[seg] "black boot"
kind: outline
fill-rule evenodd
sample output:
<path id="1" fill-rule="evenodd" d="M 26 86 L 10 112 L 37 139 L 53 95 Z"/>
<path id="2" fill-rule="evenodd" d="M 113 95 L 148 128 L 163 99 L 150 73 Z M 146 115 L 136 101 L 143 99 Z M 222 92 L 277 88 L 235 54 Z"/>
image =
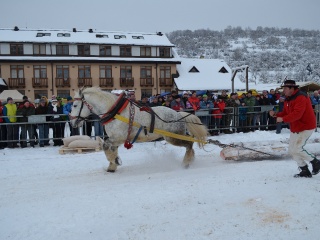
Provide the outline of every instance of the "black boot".
<path id="1" fill-rule="evenodd" d="M 312 173 L 314 175 L 318 174 L 320 171 L 320 161 L 316 158 L 315 158 L 311 161 L 309 162 L 311 163 L 313 168 Z"/>
<path id="2" fill-rule="evenodd" d="M 301 171 L 299 174 L 295 174 L 294 177 L 297 178 L 302 177 L 311 178 L 312 176 L 312 175 L 309 170 L 307 165 L 306 165 L 302 167 L 300 167 Z"/>

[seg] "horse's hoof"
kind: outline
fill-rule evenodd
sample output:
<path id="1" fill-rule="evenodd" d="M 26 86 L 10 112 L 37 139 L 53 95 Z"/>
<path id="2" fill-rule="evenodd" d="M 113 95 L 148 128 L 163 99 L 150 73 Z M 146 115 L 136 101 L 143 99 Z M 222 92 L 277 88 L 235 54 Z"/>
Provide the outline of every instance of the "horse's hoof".
<path id="1" fill-rule="evenodd" d="M 115 160 L 115 163 L 118 165 L 122 165 L 122 162 L 120 158 L 118 156 Z"/>
<path id="2" fill-rule="evenodd" d="M 107 173 L 108 172 L 114 173 L 115 171 L 116 170 L 111 170 L 107 169 Z"/>
<path id="3" fill-rule="evenodd" d="M 190 166 L 190 164 L 187 164 L 183 166 L 185 167 L 183 168 L 188 169 Z"/>

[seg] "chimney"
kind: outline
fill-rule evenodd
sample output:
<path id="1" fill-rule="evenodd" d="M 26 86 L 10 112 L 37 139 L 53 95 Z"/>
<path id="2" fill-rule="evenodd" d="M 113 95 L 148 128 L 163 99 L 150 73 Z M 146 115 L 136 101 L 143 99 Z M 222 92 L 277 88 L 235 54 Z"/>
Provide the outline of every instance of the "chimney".
<path id="1" fill-rule="evenodd" d="M 73 32 L 77 32 L 76 28 L 73 28 Z"/>
<path id="2" fill-rule="evenodd" d="M 162 32 L 157 32 L 158 37 L 159 36 L 162 36 L 163 35 Z"/>
<path id="3" fill-rule="evenodd" d="M 89 29 L 89 33 L 93 33 L 93 29 Z"/>
<path id="4" fill-rule="evenodd" d="M 16 25 L 14 28 L 14 31 L 19 31 L 19 29 Z"/>

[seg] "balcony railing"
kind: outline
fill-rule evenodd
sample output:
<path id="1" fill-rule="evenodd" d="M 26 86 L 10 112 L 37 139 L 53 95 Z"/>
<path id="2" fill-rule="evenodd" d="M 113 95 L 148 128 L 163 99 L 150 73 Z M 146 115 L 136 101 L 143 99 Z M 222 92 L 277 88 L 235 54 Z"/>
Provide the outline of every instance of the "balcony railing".
<path id="1" fill-rule="evenodd" d="M 134 87 L 134 78 L 120 78 L 120 87 Z"/>
<path id="2" fill-rule="evenodd" d="M 160 87 L 172 87 L 173 85 L 173 80 L 170 78 L 160 78 L 159 80 L 160 84 L 159 82 Z"/>
<path id="3" fill-rule="evenodd" d="M 43 87 L 47 88 L 48 86 L 48 78 L 32 78 L 32 83 L 34 88 L 39 88 Z"/>
<path id="4" fill-rule="evenodd" d="M 12 88 L 25 88 L 26 84 L 25 83 L 25 78 L 9 78 L 9 87 Z"/>
<path id="5" fill-rule="evenodd" d="M 57 78 L 55 79 L 56 87 L 70 87 L 70 78 Z"/>
<path id="6" fill-rule="evenodd" d="M 100 87 L 113 87 L 114 85 L 113 78 L 101 78 L 100 77 L 99 82 Z"/>
<path id="7" fill-rule="evenodd" d="M 150 87 L 154 86 L 154 78 L 140 78 L 140 85 L 141 87 L 145 87 L 152 86 Z"/>
<path id="8" fill-rule="evenodd" d="M 78 78 L 78 87 L 92 87 L 92 78 Z"/>

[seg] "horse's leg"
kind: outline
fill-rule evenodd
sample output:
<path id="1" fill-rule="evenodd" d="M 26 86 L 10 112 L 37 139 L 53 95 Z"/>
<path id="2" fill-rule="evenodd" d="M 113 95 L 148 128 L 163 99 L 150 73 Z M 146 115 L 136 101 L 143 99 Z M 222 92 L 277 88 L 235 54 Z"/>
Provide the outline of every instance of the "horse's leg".
<path id="1" fill-rule="evenodd" d="M 118 146 L 108 146 L 108 144 L 104 144 L 103 149 L 104 147 L 104 152 L 109 162 L 109 166 L 107 170 L 107 172 L 115 172 L 117 168 L 117 166 L 121 164 L 121 160 L 118 155 Z"/>
<path id="2" fill-rule="evenodd" d="M 185 168 L 188 168 L 190 164 L 194 161 L 195 155 L 193 147 L 193 142 L 182 140 L 177 139 L 168 137 L 165 137 L 165 140 L 169 143 L 175 146 L 185 147 L 186 148 L 186 152 L 183 160 L 183 164 Z"/>
<path id="3" fill-rule="evenodd" d="M 187 142 L 189 143 L 187 147 L 186 145 L 186 152 L 183 160 L 183 164 L 185 168 L 188 168 L 190 164 L 194 161 L 195 155 L 194 149 L 191 147 L 193 147 L 193 143 L 191 142 Z"/>

